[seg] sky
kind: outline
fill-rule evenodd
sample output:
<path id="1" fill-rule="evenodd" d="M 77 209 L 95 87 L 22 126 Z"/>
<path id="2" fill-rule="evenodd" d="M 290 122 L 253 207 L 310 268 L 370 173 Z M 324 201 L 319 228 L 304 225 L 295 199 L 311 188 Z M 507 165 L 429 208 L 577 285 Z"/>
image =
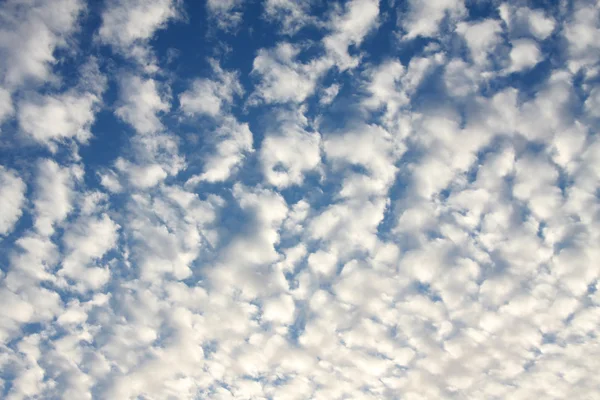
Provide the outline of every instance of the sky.
<path id="1" fill-rule="evenodd" d="M 401 400 L 600 399 L 600 137 L 600 0 L 591 0 L 113 0 L 3 0 L 0 9 L 0 399 L 254 399 L 287 400 L 397 399 Z"/>

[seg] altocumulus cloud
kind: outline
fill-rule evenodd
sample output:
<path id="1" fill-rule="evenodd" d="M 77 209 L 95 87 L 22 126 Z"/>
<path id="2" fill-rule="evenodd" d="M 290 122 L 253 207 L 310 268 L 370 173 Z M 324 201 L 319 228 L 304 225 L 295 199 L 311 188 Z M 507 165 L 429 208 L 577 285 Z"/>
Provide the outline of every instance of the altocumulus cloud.
<path id="1" fill-rule="evenodd" d="M 347 1 L 233 0 L 4 0 L 0 8 L 0 399 L 402 399 L 600 399 L 600 136 L 600 2 L 594 1 L 351 0 Z"/>

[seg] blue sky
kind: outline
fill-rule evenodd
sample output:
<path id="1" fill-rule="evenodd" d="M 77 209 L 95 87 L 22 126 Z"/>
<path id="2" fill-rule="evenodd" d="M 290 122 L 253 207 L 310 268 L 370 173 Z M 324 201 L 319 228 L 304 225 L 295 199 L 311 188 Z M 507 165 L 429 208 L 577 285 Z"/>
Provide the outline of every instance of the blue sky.
<path id="1" fill-rule="evenodd" d="M 0 397 L 8 399 L 566 399 L 600 399 L 599 352 L 600 296 L 597 291 L 600 251 L 600 5 L 597 1 L 363 0 L 337 1 L 307 0 L 100 0 L 5 0 L 0 8 Z"/>

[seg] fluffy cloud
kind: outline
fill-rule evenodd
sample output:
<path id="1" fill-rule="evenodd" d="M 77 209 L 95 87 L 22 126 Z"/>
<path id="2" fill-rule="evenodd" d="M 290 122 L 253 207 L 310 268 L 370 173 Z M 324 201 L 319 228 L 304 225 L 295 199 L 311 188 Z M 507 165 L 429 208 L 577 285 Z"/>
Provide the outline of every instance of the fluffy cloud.
<path id="1" fill-rule="evenodd" d="M 323 40 L 325 48 L 329 51 L 337 66 L 342 70 L 354 67 L 358 64 L 359 60 L 353 57 L 348 54 L 348 47 L 351 45 L 360 46 L 365 37 L 376 25 L 379 12 L 379 2 L 371 0 L 353 0 L 346 5 L 345 13 L 333 17 L 330 24 L 333 32 Z"/>
<path id="2" fill-rule="evenodd" d="M 98 103 L 98 98 L 92 94 L 86 94 L 79 96 L 75 94 L 65 94 L 55 97 L 51 96 L 34 99 L 28 102 L 20 104 L 19 111 L 19 122 L 22 130 L 38 142 L 46 143 L 67 138 L 74 138 L 81 142 L 85 143 L 91 136 L 90 128 L 95 116 L 94 110 Z"/>
<path id="3" fill-rule="evenodd" d="M 45 235 L 50 235 L 54 232 L 55 224 L 62 222 L 72 210 L 74 193 L 73 188 L 75 182 L 82 177 L 83 172 L 80 166 L 76 165 L 68 167 L 62 167 L 52 160 L 47 159 L 39 161 L 34 200 L 34 205 L 36 218 L 34 224 L 40 234 Z"/>
<path id="4" fill-rule="evenodd" d="M 399 23 L 406 32 L 404 37 L 407 39 L 412 39 L 420 36 L 425 37 L 433 37 L 437 35 L 440 29 L 441 22 L 447 17 L 451 20 L 459 20 L 465 15 L 466 9 L 462 0 L 444 0 L 433 2 L 423 2 L 416 0 L 410 0 L 408 3 L 408 9 L 405 15 L 399 15 Z"/>
<path id="5" fill-rule="evenodd" d="M 596 64 L 600 55 L 600 47 L 594 39 L 600 30 L 600 26 L 597 20 L 600 12 L 597 6 L 591 2 L 581 2 L 576 5 L 574 13 L 569 16 L 569 20 L 564 27 L 563 34 L 567 41 L 570 58 L 568 62 L 569 69 L 573 72 L 575 72 L 582 68 L 591 67 Z"/>
<path id="6" fill-rule="evenodd" d="M 584 104 L 587 112 L 594 117 L 600 117 L 600 89 L 594 87 L 590 93 Z"/>
<path id="7" fill-rule="evenodd" d="M 152 54 L 148 46 L 148 42 L 158 30 L 164 29 L 170 21 L 179 17 L 180 13 L 179 9 L 180 5 L 178 0 L 159 0 L 145 1 L 139 0 L 111 1 L 106 2 L 106 7 L 102 14 L 102 23 L 98 31 L 98 38 L 102 43 L 110 45 L 116 51 L 127 57 L 132 57 L 143 65 L 149 73 L 157 70 Z"/>
<path id="8" fill-rule="evenodd" d="M 301 117 L 292 118 L 283 116 L 283 121 L 272 128 L 273 132 L 263 139 L 260 154 L 260 159 L 263 166 L 263 172 L 267 182 L 280 188 L 302 184 L 305 173 L 317 168 L 321 160 L 320 149 L 320 136 L 318 132 L 309 132 L 305 131 L 307 120 Z"/>
<path id="9" fill-rule="evenodd" d="M 206 156 L 204 162 L 204 171 L 201 175 L 190 178 L 186 184 L 193 184 L 200 181 L 217 182 L 227 180 L 244 159 L 246 154 L 253 151 L 253 136 L 247 123 L 240 123 L 230 116 L 224 120 L 222 125 L 218 127 L 214 133 L 211 144 L 213 148 Z"/>
<path id="10" fill-rule="evenodd" d="M 200 79 L 196 80 L 192 83 L 191 87 L 180 95 L 179 100 L 181 109 L 187 114 L 195 114 L 206 115 L 214 117 L 220 116 L 224 109 L 231 104 L 235 95 L 243 94 L 243 90 L 235 73 L 223 71 L 214 61 L 213 66 L 216 76 L 216 80 Z"/>
<path id="11" fill-rule="evenodd" d="M 598 362 L 600 204 L 598 52 L 592 39 L 598 28 L 598 3 L 585 0 L 569 6 L 519 2 L 490 5 L 452 0 L 393 2 L 362 0 L 339 2 L 268 0 L 263 2 L 211 1 L 193 6 L 179 1 L 107 1 L 98 7 L 72 0 L 48 4 L 12 0 L 0 4 L 0 102 L 0 302 L 0 394 L 7 399 L 43 398 L 386 399 L 530 399 L 592 398 L 599 391 Z"/>
<path id="12" fill-rule="evenodd" d="M 281 43 L 274 50 L 260 50 L 253 63 L 253 73 L 259 76 L 261 80 L 255 92 L 255 102 L 261 99 L 267 103 L 302 102 L 315 91 L 317 81 L 330 65 L 329 61 L 322 59 L 314 60 L 304 65 L 296 60 L 301 48 L 288 43 Z"/>
<path id="13" fill-rule="evenodd" d="M 35 141 L 47 145 L 52 149 L 56 149 L 56 143 L 65 141 L 69 139 L 75 139 L 80 143 L 84 144 L 92 137 L 91 127 L 95 120 L 96 115 L 102 103 L 102 95 L 106 86 L 106 79 L 99 69 L 97 59 L 92 57 L 89 61 L 80 68 L 78 85 L 62 93 L 33 96 L 26 98 L 18 103 L 18 120 L 21 130 Z"/>
<path id="14" fill-rule="evenodd" d="M 116 245 L 118 225 L 113 222 L 107 214 L 103 214 L 99 217 L 87 217 L 77 221 L 71 226 L 63 237 L 63 241 L 66 249 L 65 255 L 59 275 L 75 280 L 79 286 L 80 285 L 84 288 L 97 289 L 107 282 L 110 274 L 107 268 L 97 267 L 89 265 L 94 261 L 100 259 L 104 254 Z"/>
<path id="15" fill-rule="evenodd" d="M 10 232 L 15 224 L 22 214 L 22 207 L 25 200 L 25 185 L 23 181 L 15 172 L 0 166 L 0 197 L 2 200 L 2 211 L 0 215 L 0 234 L 5 235 Z"/>
<path id="16" fill-rule="evenodd" d="M 507 25 L 511 33 L 517 36 L 521 36 L 527 34 L 532 36 L 539 40 L 544 40 L 554 31 L 556 24 L 555 19 L 546 14 L 543 10 L 537 9 L 531 9 L 527 7 L 515 7 L 507 3 L 502 3 L 498 9 L 501 17 Z"/>
<path id="17" fill-rule="evenodd" d="M 158 91 L 157 82 L 152 79 L 145 79 L 138 76 L 123 76 L 120 80 L 120 105 L 115 112 L 117 116 L 132 126 L 139 134 L 148 134 L 158 132 L 164 128 L 157 115 L 158 113 L 168 111 L 170 107 L 169 103 L 165 101 Z"/>
<path id="18" fill-rule="evenodd" d="M 483 21 L 474 23 L 468 23 L 462 22 L 457 25 L 456 29 L 459 34 L 463 36 L 466 43 L 470 51 L 471 56 L 475 64 L 480 65 L 484 65 L 488 60 L 489 54 L 494 52 L 494 47 L 501 42 L 500 34 L 502 30 L 499 20 L 488 19 Z"/>
<path id="19" fill-rule="evenodd" d="M 40 1 L 36 1 L 26 4 L 18 0 L 11 0 L 3 4 L 3 9 L 0 18 L 2 22 L 0 46 L 0 52 L 3 60 L 0 64 L 0 69 L 3 83 L 12 88 L 20 85 L 29 80 L 42 82 L 51 78 L 51 66 L 57 62 L 55 55 L 56 49 L 67 45 L 67 41 L 77 27 L 78 18 L 85 9 L 85 2 L 77 0 L 60 0 L 51 4 Z"/>
<path id="20" fill-rule="evenodd" d="M 512 42 L 513 48 L 511 49 L 510 56 L 511 62 L 510 71 L 520 71 L 532 68 L 541 61 L 542 57 L 539 47 L 534 41 L 525 39 L 520 40 L 516 40 Z"/>

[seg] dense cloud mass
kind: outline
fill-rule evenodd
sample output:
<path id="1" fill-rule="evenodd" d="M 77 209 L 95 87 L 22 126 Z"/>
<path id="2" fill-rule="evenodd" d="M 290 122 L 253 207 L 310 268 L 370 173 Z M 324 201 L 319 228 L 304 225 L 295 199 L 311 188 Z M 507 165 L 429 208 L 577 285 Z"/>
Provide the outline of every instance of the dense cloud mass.
<path id="1" fill-rule="evenodd" d="M 207 0 L 4 0 L 0 8 L 0 399 L 324 399 L 474 399 L 600 399 L 600 64 L 600 0 L 464 0 Z"/>

